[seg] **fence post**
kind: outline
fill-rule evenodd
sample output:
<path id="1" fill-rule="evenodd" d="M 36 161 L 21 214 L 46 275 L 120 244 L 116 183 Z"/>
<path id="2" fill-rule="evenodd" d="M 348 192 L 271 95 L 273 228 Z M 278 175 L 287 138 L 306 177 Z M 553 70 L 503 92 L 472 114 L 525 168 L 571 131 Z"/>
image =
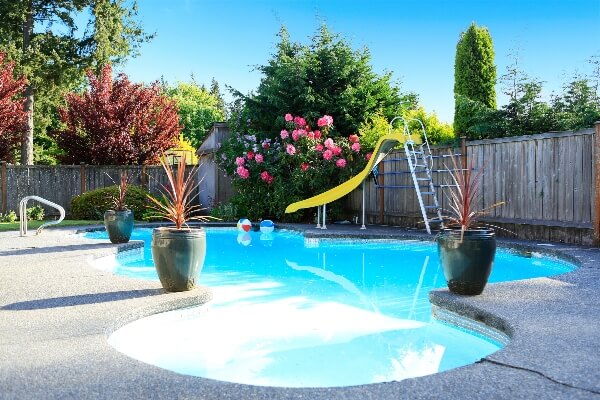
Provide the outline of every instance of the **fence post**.
<path id="1" fill-rule="evenodd" d="M 461 160 L 462 168 L 463 170 L 467 169 L 467 151 L 466 138 L 467 137 L 463 136 L 460 138 L 461 154 Z"/>
<path id="2" fill-rule="evenodd" d="M 0 161 L 0 175 L 1 175 L 0 179 L 1 189 L 2 211 L 5 214 L 7 211 L 7 165 L 6 161 Z"/>
<path id="3" fill-rule="evenodd" d="M 594 246 L 600 246 L 600 121 L 595 122 L 595 130 L 593 150 L 594 164 L 594 192 L 593 213 L 594 217 L 593 221 L 594 237 Z"/>
<path id="4" fill-rule="evenodd" d="M 141 186 L 145 189 L 148 190 L 148 179 L 147 168 L 145 164 L 141 166 L 141 174 L 140 178 L 141 182 Z"/>
<path id="5" fill-rule="evenodd" d="M 83 162 L 81 162 L 80 165 L 80 182 L 81 194 L 85 193 L 86 189 L 86 169 L 85 165 L 87 165 Z"/>

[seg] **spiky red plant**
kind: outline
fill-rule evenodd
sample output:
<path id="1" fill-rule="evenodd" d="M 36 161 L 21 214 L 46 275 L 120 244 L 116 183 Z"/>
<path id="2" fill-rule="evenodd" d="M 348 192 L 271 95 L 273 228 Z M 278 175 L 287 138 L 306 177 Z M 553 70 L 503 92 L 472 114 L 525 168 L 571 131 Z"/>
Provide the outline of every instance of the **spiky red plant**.
<path id="1" fill-rule="evenodd" d="M 449 207 L 452 214 L 446 218 L 450 221 L 449 226 L 461 227 L 461 236 L 465 230 L 477 227 L 478 218 L 488 213 L 490 209 L 498 206 L 504 204 L 504 202 L 496 203 L 484 209 L 475 209 L 476 205 L 480 199 L 481 195 L 481 186 L 484 170 L 484 166 L 476 171 L 474 165 L 474 161 L 471 157 L 468 167 L 464 169 L 457 161 L 455 156 L 451 154 L 450 158 L 452 162 L 452 169 L 447 168 L 451 181 L 449 200 Z"/>
<path id="2" fill-rule="evenodd" d="M 212 219 L 212 217 L 206 216 L 192 215 L 204 209 L 197 205 L 193 205 L 192 202 L 198 195 L 196 191 L 198 184 L 195 180 L 197 171 L 197 167 L 193 166 L 186 178 L 186 161 L 185 152 L 178 160 L 176 173 L 171 165 L 163 157 L 160 161 L 166 173 L 170 187 L 161 184 L 163 191 L 162 197 L 158 199 L 150 195 L 148 196 L 153 204 L 149 207 L 155 211 L 157 216 L 164 218 L 174 223 L 177 229 L 181 229 L 183 225 L 187 225 L 187 221 L 194 220 L 206 221 Z"/>
<path id="3" fill-rule="evenodd" d="M 129 177 L 126 171 L 122 171 L 120 177 L 118 188 L 118 195 L 112 199 L 116 211 L 122 211 L 127 210 L 127 206 L 125 200 L 128 188 L 129 181 Z"/>

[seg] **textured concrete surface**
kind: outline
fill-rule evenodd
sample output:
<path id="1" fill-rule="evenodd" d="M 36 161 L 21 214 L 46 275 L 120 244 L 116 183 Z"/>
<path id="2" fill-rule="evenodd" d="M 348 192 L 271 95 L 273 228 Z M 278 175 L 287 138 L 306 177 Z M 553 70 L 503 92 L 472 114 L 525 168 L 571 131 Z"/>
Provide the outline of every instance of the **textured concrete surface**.
<path id="1" fill-rule="evenodd" d="M 90 266 L 90 259 L 117 252 L 119 246 L 85 239 L 68 229 L 47 229 L 40 236 L 19 237 L 17 232 L 0 233 L 0 399 L 11 399 L 157 398 L 172 399 L 395 399 L 479 398 L 496 399 L 600 399 L 600 346 L 597 342 L 600 330 L 600 249 L 557 245 L 550 247 L 534 243 L 512 242 L 506 244 L 557 253 L 577 262 L 581 267 L 572 273 L 554 277 L 489 285 L 481 296 L 467 297 L 453 295 L 444 290 L 432 292 L 430 298 L 434 306 L 454 312 L 485 323 L 510 335 L 511 341 L 506 347 L 475 364 L 424 377 L 395 382 L 342 388 L 302 389 L 273 388 L 234 384 L 181 375 L 139 362 L 117 352 L 106 341 L 107 334 L 124 323 L 143 316 L 175 308 L 204 303 L 210 299 L 210 290 L 203 287 L 188 293 L 166 294 L 157 282 L 118 277 Z M 320 236 L 433 239 L 419 232 L 386 227 L 372 227 L 362 232 L 355 226 L 330 225 L 326 232 L 295 224 L 289 228 L 306 230 L 306 237 Z M 134 247 L 141 244 L 132 243 L 125 246 Z"/>

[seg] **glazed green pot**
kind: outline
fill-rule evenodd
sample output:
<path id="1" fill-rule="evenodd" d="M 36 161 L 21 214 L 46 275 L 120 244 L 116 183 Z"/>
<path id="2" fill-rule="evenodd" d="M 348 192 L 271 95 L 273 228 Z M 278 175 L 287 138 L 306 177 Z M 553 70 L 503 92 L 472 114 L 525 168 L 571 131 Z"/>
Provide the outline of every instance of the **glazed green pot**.
<path id="1" fill-rule="evenodd" d="M 151 250 L 154 262 L 161 284 L 166 291 L 173 292 L 187 291 L 194 288 L 198 279 L 203 266 L 206 252 L 206 234 L 204 228 L 194 229 L 179 229 L 168 227 L 162 227 L 153 229 Z"/>
<path id="2" fill-rule="evenodd" d="M 465 295 L 477 295 L 482 293 L 490 275 L 492 268 L 496 250 L 496 241 L 494 232 L 490 229 L 482 229 L 466 230 L 462 238 L 460 229 L 442 229 L 437 238 L 439 260 L 442 266 L 449 290 L 454 293 Z"/>
<path id="3" fill-rule="evenodd" d="M 120 211 L 109 210 L 104 213 L 104 224 L 110 240 L 113 243 L 125 243 L 129 241 L 134 225 L 134 216 L 132 211 L 128 210 Z"/>

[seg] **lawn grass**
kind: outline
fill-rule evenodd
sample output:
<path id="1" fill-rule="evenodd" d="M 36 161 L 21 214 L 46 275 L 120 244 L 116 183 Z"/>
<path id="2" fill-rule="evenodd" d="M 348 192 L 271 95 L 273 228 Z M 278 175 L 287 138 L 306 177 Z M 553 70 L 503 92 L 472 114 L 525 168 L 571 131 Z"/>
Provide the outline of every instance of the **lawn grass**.
<path id="1" fill-rule="evenodd" d="M 51 229 L 54 227 L 77 226 L 88 225 L 102 225 L 104 221 L 82 220 L 63 220 L 60 224 L 56 225 L 52 225 L 43 229 Z M 0 232 L 4 231 L 19 230 L 20 228 L 20 222 L 7 223 L 9 222 L 0 222 Z M 49 221 L 28 221 L 27 227 L 29 231 L 30 230 L 36 229 L 44 223 Z"/>

